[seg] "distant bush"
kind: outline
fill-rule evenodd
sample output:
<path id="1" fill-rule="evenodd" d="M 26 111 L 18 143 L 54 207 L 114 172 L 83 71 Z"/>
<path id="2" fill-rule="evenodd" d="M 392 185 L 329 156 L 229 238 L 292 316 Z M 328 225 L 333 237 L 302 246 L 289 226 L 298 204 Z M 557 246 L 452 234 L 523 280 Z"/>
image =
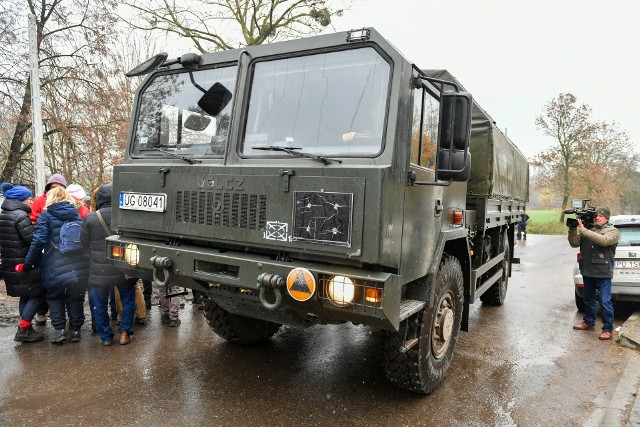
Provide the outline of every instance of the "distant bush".
<path id="1" fill-rule="evenodd" d="M 526 210 L 530 218 L 527 225 L 527 232 L 533 234 L 567 234 L 567 228 L 564 222 L 563 223 L 559 222 L 560 212 L 556 210 Z"/>

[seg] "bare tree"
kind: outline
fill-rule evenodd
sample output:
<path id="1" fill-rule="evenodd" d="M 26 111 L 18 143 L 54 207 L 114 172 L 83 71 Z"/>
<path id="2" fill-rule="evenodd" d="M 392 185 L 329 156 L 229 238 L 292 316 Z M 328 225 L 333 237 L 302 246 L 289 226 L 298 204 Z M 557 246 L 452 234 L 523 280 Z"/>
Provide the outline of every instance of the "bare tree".
<path id="1" fill-rule="evenodd" d="M 551 189 L 562 197 L 562 210 L 566 209 L 581 174 L 579 167 L 584 146 L 592 137 L 597 128 L 591 121 L 591 108 L 584 104 L 578 106 L 576 97 L 568 92 L 553 99 L 546 104 L 544 114 L 537 117 L 535 121 L 536 125 L 547 136 L 554 138 L 556 144 L 547 150 L 537 155 L 532 162 L 535 166 L 541 167 L 537 187 Z M 561 213 L 559 220 L 564 222 L 564 213 Z"/>
<path id="2" fill-rule="evenodd" d="M 36 15 L 37 31 L 37 46 L 42 79 L 41 88 L 43 95 L 43 120 L 49 125 L 44 136 L 51 136 L 72 125 L 62 122 L 52 114 L 55 110 L 52 106 L 52 99 L 62 99 L 70 93 L 91 89 L 93 74 L 98 72 L 95 59 L 106 53 L 107 42 L 112 36 L 116 1 L 107 0 L 3 0 L 0 12 L 0 94 L 4 105 L 10 106 L 9 123 L 4 124 L 5 130 L 9 125 L 13 128 L 8 141 L 0 141 L 6 149 L 0 180 L 33 181 L 33 172 L 23 175 L 21 165 L 29 152 L 32 144 L 29 132 L 31 125 L 30 112 L 31 108 L 30 83 L 28 76 L 28 54 L 25 11 Z M 49 162 L 49 167 L 54 169 L 58 166 Z"/>
<path id="3" fill-rule="evenodd" d="M 133 19 L 125 18 L 128 23 L 136 28 L 149 31 L 160 31 L 189 39 L 199 52 L 226 50 L 244 46 L 259 45 L 264 43 L 298 37 L 314 33 L 331 24 L 332 16 L 341 15 L 344 7 L 351 0 L 186 0 L 182 1 L 158 0 L 127 0 L 123 2 L 135 11 Z"/>
<path id="4" fill-rule="evenodd" d="M 586 194 L 596 206 L 607 205 L 612 211 L 619 212 L 622 207 L 622 197 L 631 188 L 633 172 L 637 170 L 638 158 L 634 153 L 629 135 L 615 123 L 599 122 L 594 124 L 594 131 L 590 139 L 585 142 L 580 150 L 578 173 L 575 188 L 578 194 Z"/>

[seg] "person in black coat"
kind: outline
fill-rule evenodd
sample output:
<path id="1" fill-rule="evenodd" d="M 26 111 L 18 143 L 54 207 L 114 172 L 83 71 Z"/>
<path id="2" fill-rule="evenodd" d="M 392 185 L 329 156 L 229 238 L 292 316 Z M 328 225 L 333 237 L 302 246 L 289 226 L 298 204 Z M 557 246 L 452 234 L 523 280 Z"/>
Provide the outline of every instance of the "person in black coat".
<path id="1" fill-rule="evenodd" d="M 82 222 L 72 199 L 63 187 L 55 187 L 47 192 L 46 205 L 47 209 L 40 214 L 36 223 L 33 239 L 24 263 L 33 266 L 40 265 L 41 277 L 41 282 L 46 291 L 46 297 L 50 311 L 51 323 L 55 330 L 50 342 L 62 344 L 67 338 L 64 333 L 66 322 L 65 308 L 69 318 L 69 341 L 77 343 L 80 339 L 80 329 L 84 322 L 84 303 L 89 265 L 89 255 L 87 251 L 81 250 L 64 253 L 59 250 L 61 242 L 60 231 L 65 222 L 77 221 Z"/>
<path id="2" fill-rule="evenodd" d="M 111 215 L 111 196 L 112 188 L 111 184 L 104 184 L 95 192 L 95 212 L 91 212 L 87 215 L 83 224 L 81 236 L 82 243 L 90 250 L 90 266 L 88 283 L 89 298 L 92 308 L 96 328 L 103 345 L 111 345 L 115 334 L 111 327 L 107 310 L 108 305 L 109 291 L 113 286 L 117 286 L 122 304 L 122 320 L 119 328 L 120 344 L 124 345 L 129 343 L 133 334 L 133 324 L 136 310 L 135 301 L 135 279 L 129 279 L 108 260 L 106 256 L 105 238 L 110 235 Z"/>
<path id="3" fill-rule="evenodd" d="M 14 340 L 20 342 L 34 342 L 42 340 L 43 336 L 35 331 L 31 325 L 42 296 L 42 289 L 38 270 L 30 270 L 24 271 L 24 259 L 29 249 L 32 239 L 34 228 L 29 217 L 31 210 L 29 205 L 33 199 L 33 194 L 27 188 L 20 186 L 14 186 L 4 191 L 5 200 L 2 202 L 0 216 L 0 254 L 2 261 L 3 275 L 8 296 L 20 297 L 19 304 L 20 321 Z"/>

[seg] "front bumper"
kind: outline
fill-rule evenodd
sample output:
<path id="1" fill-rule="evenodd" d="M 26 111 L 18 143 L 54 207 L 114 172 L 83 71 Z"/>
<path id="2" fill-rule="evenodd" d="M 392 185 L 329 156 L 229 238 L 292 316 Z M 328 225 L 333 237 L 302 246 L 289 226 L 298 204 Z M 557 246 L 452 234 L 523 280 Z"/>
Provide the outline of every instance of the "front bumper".
<path id="1" fill-rule="evenodd" d="M 114 264 L 130 277 L 151 278 L 153 269 L 151 257 L 169 258 L 170 283 L 192 288 L 205 292 L 226 310 L 236 314 L 297 326 L 308 326 L 318 323 L 350 322 L 369 325 L 385 329 L 398 330 L 399 324 L 401 294 L 400 277 L 390 273 L 364 270 L 350 266 L 297 260 L 279 260 L 273 256 L 263 254 L 185 245 L 178 246 L 170 245 L 165 242 L 114 235 L 107 238 L 107 254 L 112 254 L 112 246 L 121 247 L 121 254 L 128 245 L 136 245 L 138 253 L 138 265 L 134 267 L 127 263 L 123 257 L 110 257 Z M 296 301 L 286 289 L 282 289 L 282 303 L 276 310 L 266 308 L 260 302 L 258 277 L 264 273 L 285 278 L 296 268 L 306 269 L 312 274 L 317 285 L 313 295 L 306 301 Z M 345 307 L 338 307 L 328 298 L 325 286 L 329 277 L 339 275 L 355 279 L 361 289 L 353 303 Z M 365 297 L 365 288 L 382 289 L 382 301 L 370 303 Z"/>

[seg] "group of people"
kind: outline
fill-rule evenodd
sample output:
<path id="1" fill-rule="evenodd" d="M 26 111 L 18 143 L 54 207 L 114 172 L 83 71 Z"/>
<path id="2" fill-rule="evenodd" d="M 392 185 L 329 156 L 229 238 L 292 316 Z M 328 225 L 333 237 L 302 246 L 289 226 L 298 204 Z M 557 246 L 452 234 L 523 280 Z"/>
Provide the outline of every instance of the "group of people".
<path id="1" fill-rule="evenodd" d="M 116 288 L 119 297 L 120 321 L 117 329 L 119 344 L 125 345 L 131 342 L 134 322 L 144 324 L 145 308 L 150 307 L 151 283 L 145 282 L 146 294 L 136 305 L 136 292 L 143 294 L 135 278 L 128 278 L 107 260 L 105 240 L 110 234 L 112 189 L 111 184 L 100 185 L 88 199 L 84 190 L 77 184 L 68 185 L 62 174 L 54 174 L 48 180 L 43 194 L 35 198 L 30 190 L 24 186 L 2 183 L 0 189 L 5 198 L 0 207 L 0 253 L 7 294 L 19 298 L 19 313 L 20 319 L 14 340 L 21 342 L 34 342 L 43 340 L 43 335 L 33 329 L 33 323 L 45 325 L 47 310 L 54 330 L 50 339 L 51 343 L 80 342 L 80 330 L 85 321 L 84 308 L 85 295 L 88 291 L 93 331 L 97 333 L 103 346 L 111 346 L 116 335 L 110 321 L 115 319 L 113 308 L 110 317 L 108 310 Z M 178 326 L 177 298 L 161 298 L 162 321 L 172 326 Z M 66 334 L 67 317 L 69 326 Z"/>

